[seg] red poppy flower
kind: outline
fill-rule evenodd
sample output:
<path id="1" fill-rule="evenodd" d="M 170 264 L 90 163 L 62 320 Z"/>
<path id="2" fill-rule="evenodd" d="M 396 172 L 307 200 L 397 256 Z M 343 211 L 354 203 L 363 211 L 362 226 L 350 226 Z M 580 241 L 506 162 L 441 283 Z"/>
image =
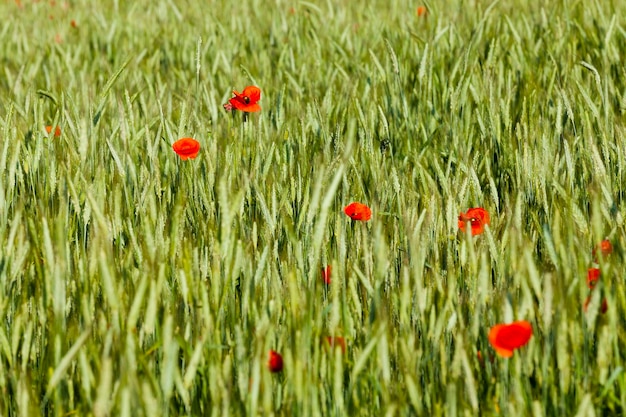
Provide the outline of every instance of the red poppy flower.
<path id="1" fill-rule="evenodd" d="M 54 136 L 56 137 L 60 137 L 61 135 L 61 128 L 58 126 L 57 125 L 54 129 Z M 49 125 L 44 127 L 46 128 L 45 129 L 48 134 L 52 133 L 53 127 Z"/>
<path id="2" fill-rule="evenodd" d="M 273 350 L 270 350 L 268 356 L 268 362 L 267 364 L 270 371 L 270 372 L 275 373 L 282 372 L 283 368 L 283 359 L 281 355 L 277 352 Z"/>
<path id="3" fill-rule="evenodd" d="M 588 269 L 587 282 L 589 289 L 593 289 L 599 280 L 600 278 L 600 269 L 598 268 L 590 268 Z"/>
<path id="4" fill-rule="evenodd" d="M 324 339 L 329 348 L 333 348 L 333 349 L 337 347 L 340 348 L 342 353 L 346 353 L 346 342 L 344 338 L 339 336 L 328 336 Z"/>
<path id="5" fill-rule="evenodd" d="M 469 222 L 471 226 L 471 232 L 472 236 L 480 234 L 484 232 L 484 225 L 490 224 L 490 220 L 489 213 L 484 209 L 480 207 L 476 208 L 471 208 L 465 213 L 460 213 L 458 220 L 458 226 L 461 231 L 465 232 L 466 223 Z"/>
<path id="6" fill-rule="evenodd" d="M 608 308 L 608 304 L 606 299 L 603 299 L 601 304 L 600 309 L 601 314 L 605 314 L 607 312 Z M 584 312 L 587 312 L 588 306 L 591 300 L 591 296 L 592 295 L 588 296 L 584 303 L 583 308 Z"/>
<path id="7" fill-rule="evenodd" d="M 180 156 L 182 160 L 192 159 L 196 158 L 199 152 L 200 146 L 199 142 L 192 138 L 183 138 L 173 143 L 172 147 L 175 152 Z"/>
<path id="8" fill-rule="evenodd" d="M 605 257 L 609 255 L 613 252 L 613 248 L 611 243 L 609 239 L 605 239 L 597 245 L 597 246 L 593 251 L 593 255 L 594 259 L 596 259 L 597 251 L 599 250 L 603 257 Z"/>
<path id="9" fill-rule="evenodd" d="M 324 269 L 323 267 L 321 271 L 322 278 L 324 282 L 326 285 L 330 285 L 331 283 L 331 273 L 332 267 L 331 265 L 327 265 Z"/>
<path id="10" fill-rule="evenodd" d="M 254 86 L 248 86 L 240 93 L 234 90 L 233 91 L 234 97 L 229 100 L 230 105 L 234 108 L 241 111 L 246 112 L 257 112 L 261 110 L 260 104 L 256 103 L 260 100 L 261 96 L 261 91 L 258 87 Z"/>
<path id="11" fill-rule="evenodd" d="M 427 13 L 427 8 L 424 6 L 419 6 L 417 9 L 417 16 L 420 17 L 425 16 Z"/>
<path id="12" fill-rule="evenodd" d="M 599 246 L 600 250 L 604 256 L 611 254 L 613 250 L 612 244 L 611 244 L 610 240 L 606 239 L 599 244 Z"/>
<path id="13" fill-rule="evenodd" d="M 519 348 L 527 344 L 531 337 L 533 332 L 531 324 L 527 321 L 519 321 L 509 324 L 500 324 L 493 326 L 490 330 L 488 337 L 490 343 L 499 356 L 507 358 L 512 357 L 514 350 Z"/>
<path id="14" fill-rule="evenodd" d="M 344 208 L 345 214 L 349 216 L 353 220 L 362 221 L 366 221 L 370 220 L 371 216 L 371 209 L 367 205 L 357 202 L 353 202 Z"/>

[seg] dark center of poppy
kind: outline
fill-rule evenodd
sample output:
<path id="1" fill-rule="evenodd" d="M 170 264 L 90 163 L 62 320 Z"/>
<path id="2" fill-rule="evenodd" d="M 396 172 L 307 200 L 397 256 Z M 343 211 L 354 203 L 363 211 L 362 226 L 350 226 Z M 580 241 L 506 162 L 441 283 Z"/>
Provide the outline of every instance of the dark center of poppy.
<path id="1" fill-rule="evenodd" d="M 248 96 L 244 96 L 243 98 L 245 103 L 248 104 L 250 103 L 250 98 Z"/>

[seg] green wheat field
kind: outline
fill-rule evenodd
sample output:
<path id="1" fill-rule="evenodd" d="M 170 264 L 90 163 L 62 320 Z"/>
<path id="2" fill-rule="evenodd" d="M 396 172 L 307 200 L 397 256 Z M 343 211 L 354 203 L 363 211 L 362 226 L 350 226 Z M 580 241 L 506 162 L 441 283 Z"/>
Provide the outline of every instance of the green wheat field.
<path id="1" fill-rule="evenodd" d="M 568 1 L 492 0 L 315 0 L 5 1 L 0 9 L 0 416 L 387 416 L 613 416 L 626 414 L 626 292 L 624 219 L 626 212 L 626 3 L 615 0 Z M 509 359 L 498 356 L 488 339 L 491 326 L 521 320 L 532 323 L 532 338 Z M 233 92 L 252 85 L 261 88 L 260 113 L 224 110 Z M 481 235 L 459 231 L 458 215 L 473 207 L 484 207 L 492 219 Z M 184 136 L 196 139 L 201 147 L 196 159 L 181 160 L 171 145 Z M 371 207 L 371 221 L 353 221 L 343 211 L 353 201 Z M 273 349 L 283 357 L 283 372 L 270 372 L 267 354 Z M 614 249 L 609 256 L 594 255 L 594 247 L 607 238 Z M 588 268 L 602 271 L 593 292 L 587 285 Z M 343 338 L 346 350 L 327 344 L 328 337 Z M 325 284 L 321 270 L 332 266 L 331 284 Z"/>

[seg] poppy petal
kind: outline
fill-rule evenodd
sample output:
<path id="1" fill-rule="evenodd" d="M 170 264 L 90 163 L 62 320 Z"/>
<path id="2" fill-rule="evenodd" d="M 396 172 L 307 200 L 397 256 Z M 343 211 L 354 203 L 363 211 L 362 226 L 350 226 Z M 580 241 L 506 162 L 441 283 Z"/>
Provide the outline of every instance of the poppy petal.
<path id="1" fill-rule="evenodd" d="M 323 267 L 321 271 L 322 278 L 324 282 L 326 285 L 330 285 L 331 283 L 331 275 L 332 267 L 331 265 L 327 265 L 324 269 Z"/>
<path id="2" fill-rule="evenodd" d="M 494 347 L 494 349 L 498 355 L 499 356 L 505 358 L 509 358 L 513 356 L 513 350 L 507 349 L 506 348 Z"/>
<path id="3" fill-rule="evenodd" d="M 490 330 L 488 337 L 490 343 L 499 356 L 507 358 L 512 356 L 514 350 L 526 345 L 532 336 L 533 333 L 531 324 L 527 321 L 518 321 L 510 324 L 502 324 L 494 325 Z"/>
<path id="4" fill-rule="evenodd" d="M 196 158 L 199 152 L 200 148 L 200 143 L 192 138 L 181 138 L 172 144 L 172 148 L 174 152 L 178 154 L 182 160 L 192 159 Z"/>
<path id="5" fill-rule="evenodd" d="M 56 137 L 60 137 L 61 133 L 61 129 L 59 126 L 55 126 L 57 127 L 54 127 L 54 136 Z M 49 126 L 45 126 L 45 129 L 48 134 L 49 134 L 52 132 L 53 128 L 53 126 L 47 125 Z"/>
<path id="6" fill-rule="evenodd" d="M 241 100 L 236 97 L 229 99 L 229 102 L 232 106 L 234 108 L 241 111 L 246 112 L 257 112 L 261 110 L 260 104 L 256 103 L 246 103 L 242 100 Z"/>
<path id="7" fill-rule="evenodd" d="M 362 221 L 367 221 L 371 219 L 371 209 L 367 205 L 357 202 L 353 202 L 344 208 L 344 213 L 348 216 L 353 220 Z"/>
<path id="8" fill-rule="evenodd" d="M 261 106 L 257 103 L 260 99 L 261 95 L 261 91 L 258 87 L 254 86 L 247 86 L 241 93 L 233 89 L 233 94 L 235 97 L 231 98 L 229 101 L 233 108 L 245 112 L 257 112 L 261 110 Z"/>
<path id="9" fill-rule="evenodd" d="M 258 87 L 254 86 L 247 86 L 242 93 L 243 96 L 247 96 L 251 102 L 256 102 L 260 100 L 261 96 L 261 91 Z"/>
<path id="10" fill-rule="evenodd" d="M 587 280 L 587 284 L 590 289 L 593 289 L 596 285 L 600 278 L 600 269 L 598 268 L 589 268 L 588 271 Z"/>
<path id="11" fill-rule="evenodd" d="M 270 371 L 270 372 L 275 373 L 281 372 L 283 369 L 283 359 L 281 355 L 277 352 L 273 350 L 270 350 L 268 354 L 268 367 Z"/>
<path id="12" fill-rule="evenodd" d="M 484 232 L 484 226 L 490 224 L 490 219 L 489 214 L 483 207 L 479 207 L 469 209 L 464 213 L 460 213 L 458 220 L 458 226 L 461 231 L 465 232 L 466 223 L 470 222 L 471 232 L 473 236 L 481 234 Z"/>

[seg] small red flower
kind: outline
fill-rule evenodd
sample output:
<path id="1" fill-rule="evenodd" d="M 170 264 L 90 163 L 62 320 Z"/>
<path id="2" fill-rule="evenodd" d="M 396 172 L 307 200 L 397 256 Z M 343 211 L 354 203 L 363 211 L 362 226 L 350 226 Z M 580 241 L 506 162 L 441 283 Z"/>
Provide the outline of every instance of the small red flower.
<path id="1" fill-rule="evenodd" d="M 357 202 L 353 202 L 344 208 L 345 214 L 349 216 L 353 220 L 362 221 L 366 221 L 370 220 L 371 216 L 371 209 L 367 205 Z"/>
<path id="2" fill-rule="evenodd" d="M 426 7 L 424 6 L 419 6 L 417 9 L 417 16 L 420 17 L 427 15 L 428 12 Z"/>
<path id="3" fill-rule="evenodd" d="M 613 252 L 613 248 L 611 243 L 609 239 L 605 239 L 596 246 L 593 251 L 593 256 L 597 261 L 597 252 L 600 251 L 600 252 L 603 257 L 607 257 L 609 255 Z"/>
<path id="4" fill-rule="evenodd" d="M 61 128 L 58 126 L 57 125 L 54 129 L 54 136 L 56 137 L 60 137 L 61 135 Z M 46 128 L 45 129 L 48 134 L 52 133 L 53 127 L 49 125 L 44 127 Z"/>
<path id="5" fill-rule="evenodd" d="M 331 273 L 332 267 L 331 265 L 327 265 L 326 267 L 321 269 L 321 275 L 323 280 L 326 285 L 330 285 L 331 283 Z"/>
<path id="6" fill-rule="evenodd" d="M 519 321 L 509 324 L 500 324 L 493 326 L 490 330 L 488 337 L 490 343 L 499 356 L 507 358 L 512 357 L 514 350 L 519 348 L 527 344 L 531 337 L 533 332 L 531 324 L 527 321 Z"/>
<path id="7" fill-rule="evenodd" d="M 344 338 L 339 336 L 327 336 L 324 340 L 328 346 L 329 347 L 333 349 L 336 348 L 340 348 L 341 352 L 345 354 L 346 350 L 346 342 Z"/>
<path id="8" fill-rule="evenodd" d="M 173 143 L 172 147 L 175 152 L 180 156 L 182 160 L 192 159 L 196 158 L 199 152 L 200 148 L 200 143 L 192 138 L 183 138 Z"/>
<path id="9" fill-rule="evenodd" d="M 608 304 L 606 299 L 603 299 L 601 304 L 600 309 L 601 314 L 605 314 L 607 312 L 608 308 Z M 583 308 L 584 312 L 587 312 L 588 306 L 591 300 L 591 296 L 592 295 L 588 296 L 584 303 Z"/>
<path id="10" fill-rule="evenodd" d="M 77 24 L 75 20 L 71 20 L 70 24 L 72 28 L 77 28 Z"/>
<path id="11" fill-rule="evenodd" d="M 484 226 L 490 224 L 490 220 L 489 213 L 483 208 L 480 207 L 476 208 L 471 208 L 465 213 L 460 213 L 458 220 L 458 226 L 461 231 L 465 232 L 466 223 L 469 222 L 471 226 L 471 233 L 473 236 L 478 235 L 484 232 Z"/>
<path id="12" fill-rule="evenodd" d="M 277 352 L 273 350 L 270 350 L 268 356 L 268 363 L 267 363 L 269 370 L 273 373 L 277 373 L 282 372 L 283 368 L 283 359 L 281 355 Z"/>
<path id="13" fill-rule="evenodd" d="M 234 97 L 229 100 L 230 105 L 234 108 L 241 111 L 246 112 L 257 112 L 262 109 L 258 103 L 261 97 L 261 91 L 258 87 L 254 86 L 248 86 L 240 93 L 234 90 L 233 91 Z"/>
<path id="14" fill-rule="evenodd" d="M 588 271 L 587 280 L 587 284 L 590 289 L 593 289 L 599 280 L 600 278 L 600 269 L 598 268 L 589 268 Z"/>

